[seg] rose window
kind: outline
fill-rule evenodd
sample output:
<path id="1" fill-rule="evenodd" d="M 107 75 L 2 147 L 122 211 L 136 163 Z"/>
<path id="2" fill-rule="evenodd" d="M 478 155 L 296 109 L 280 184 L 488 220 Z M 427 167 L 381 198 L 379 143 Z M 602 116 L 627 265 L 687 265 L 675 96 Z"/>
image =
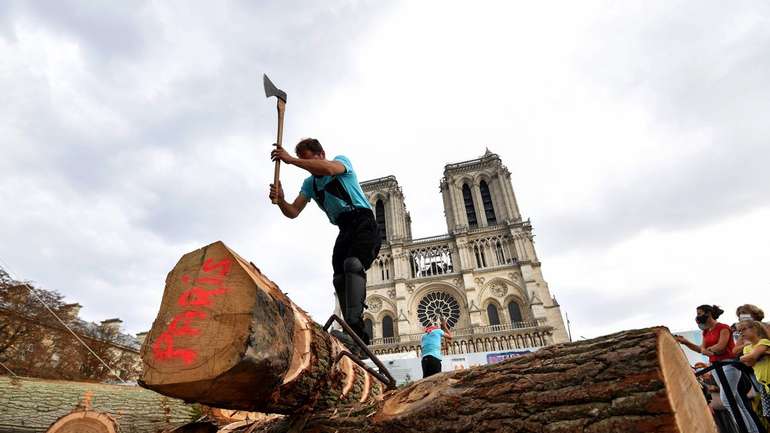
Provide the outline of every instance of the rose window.
<path id="1" fill-rule="evenodd" d="M 454 327 L 458 322 L 460 315 L 460 308 L 458 302 L 452 296 L 442 292 L 434 292 L 427 295 L 421 299 L 417 308 L 417 316 L 423 326 L 430 326 L 437 323 L 437 319 L 441 317 L 445 318 L 449 327 Z"/>

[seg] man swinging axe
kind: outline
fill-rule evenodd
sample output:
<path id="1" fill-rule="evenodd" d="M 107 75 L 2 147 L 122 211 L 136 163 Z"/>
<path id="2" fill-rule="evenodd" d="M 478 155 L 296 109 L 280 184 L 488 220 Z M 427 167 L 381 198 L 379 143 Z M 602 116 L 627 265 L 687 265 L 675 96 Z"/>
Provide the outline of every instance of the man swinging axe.
<path id="1" fill-rule="evenodd" d="M 276 176 L 269 195 L 272 202 L 277 205 L 285 216 L 292 219 L 297 217 L 312 198 L 332 223 L 340 229 L 332 252 L 333 283 L 344 319 L 360 338 L 368 345 L 371 338 L 366 332 L 362 315 L 365 307 L 366 289 L 366 271 L 378 255 L 381 244 L 378 228 L 370 205 L 359 184 L 357 176 L 349 159 L 341 154 L 327 161 L 325 152 L 319 141 L 310 137 L 300 141 L 295 148 L 296 158 L 278 144 L 270 154 L 277 167 L 279 162 L 299 167 L 311 174 L 304 181 L 297 197 L 290 203 L 285 200 L 281 183 Z M 352 339 L 341 338 L 346 344 L 353 346 Z M 279 113 L 279 123 L 282 118 Z"/>

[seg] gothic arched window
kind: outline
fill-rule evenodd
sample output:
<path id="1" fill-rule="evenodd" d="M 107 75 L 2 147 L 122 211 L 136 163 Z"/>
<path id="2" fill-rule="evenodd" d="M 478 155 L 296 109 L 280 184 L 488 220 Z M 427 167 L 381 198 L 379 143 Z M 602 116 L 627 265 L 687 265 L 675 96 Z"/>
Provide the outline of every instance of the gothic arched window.
<path id="1" fill-rule="evenodd" d="M 463 184 L 462 190 L 465 208 L 469 227 L 474 228 L 478 226 L 477 222 L 474 204 L 470 188 L 467 184 Z"/>
<path id="2" fill-rule="evenodd" d="M 393 319 L 389 316 L 384 316 L 382 320 L 382 337 L 385 338 L 389 338 L 394 336 L 393 321 Z"/>
<path id="3" fill-rule="evenodd" d="M 491 303 L 487 306 L 487 313 L 488 317 L 489 325 L 500 325 L 500 320 L 498 310 L 495 304 Z"/>
<path id="4" fill-rule="evenodd" d="M 506 260 L 502 244 L 502 242 L 498 239 L 495 243 L 495 251 L 498 264 L 501 265 L 505 264 Z"/>
<path id="5" fill-rule="evenodd" d="M 482 202 L 488 226 L 489 225 L 496 225 L 496 218 L 495 214 L 492 200 L 489 188 L 486 182 L 482 180 L 479 187 L 482 199 Z"/>
<path id="6" fill-rule="evenodd" d="M 385 241 L 387 237 L 386 228 L 386 223 L 385 216 L 384 205 L 382 200 L 377 200 L 375 207 L 375 218 L 377 223 L 378 229 L 381 239 L 381 240 Z"/>
<path id="7" fill-rule="evenodd" d="M 477 268 L 484 268 L 487 266 L 486 262 L 486 258 L 484 254 L 484 250 L 483 246 L 475 245 L 474 246 L 474 253 L 476 260 L 477 264 Z"/>
<path id="8" fill-rule="evenodd" d="M 368 334 L 370 338 L 373 338 L 373 321 L 367 318 L 364 321 L 366 333 Z"/>
<path id="9" fill-rule="evenodd" d="M 517 302 L 511 301 L 508 305 L 508 311 L 511 323 L 515 324 L 517 322 L 522 322 L 523 320 L 521 311 L 519 306 Z"/>

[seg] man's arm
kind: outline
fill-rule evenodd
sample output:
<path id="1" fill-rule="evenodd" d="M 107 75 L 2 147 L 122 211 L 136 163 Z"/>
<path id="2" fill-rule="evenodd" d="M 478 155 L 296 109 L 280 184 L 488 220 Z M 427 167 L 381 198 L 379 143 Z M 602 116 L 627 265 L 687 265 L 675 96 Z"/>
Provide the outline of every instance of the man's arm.
<path id="1" fill-rule="evenodd" d="M 449 329 L 448 325 L 444 320 L 441 324 L 441 329 L 444 333 L 444 337 L 447 341 L 451 341 L 452 339 L 452 337 L 449 331 Z"/>
<path id="2" fill-rule="evenodd" d="M 305 198 L 303 194 L 299 194 L 295 199 L 293 203 L 289 203 L 282 198 L 279 201 L 278 205 L 284 215 L 292 219 L 297 217 L 302 211 L 308 202 L 307 198 Z"/>
<path id="3" fill-rule="evenodd" d="M 698 353 L 702 353 L 702 347 L 695 344 L 689 341 L 689 340 L 682 336 L 678 335 L 674 335 L 675 338 L 677 342 L 686 346 L 691 350 Z"/>
<path id="4" fill-rule="evenodd" d="M 331 176 L 345 173 L 346 169 L 344 165 L 339 161 L 320 159 L 302 159 L 291 156 L 283 147 L 272 150 L 271 157 L 273 161 L 280 159 L 282 161 L 287 164 L 295 165 L 303 169 L 316 176 Z"/>
<path id="5" fill-rule="evenodd" d="M 269 198 L 272 200 L 277 198 L 277 204 L 285 216 L 292 219 L 297 217 L 305 207 L 309 200 L 302 194 L 299 194 L 296 198 L 293 203 L 288 203 L 284 198 L 284 194 L 279 180 L 278 186 L 271 184 Z"/>
<path id="6" fill-rule="evenodd" d="M 338 161 L 307 159 L 292 158 L 292 162 L 289 163 L 304 169 L 314 175 L 323 176 L 331 176 L 345 173 L 346 170 L 344 165 Z"/>

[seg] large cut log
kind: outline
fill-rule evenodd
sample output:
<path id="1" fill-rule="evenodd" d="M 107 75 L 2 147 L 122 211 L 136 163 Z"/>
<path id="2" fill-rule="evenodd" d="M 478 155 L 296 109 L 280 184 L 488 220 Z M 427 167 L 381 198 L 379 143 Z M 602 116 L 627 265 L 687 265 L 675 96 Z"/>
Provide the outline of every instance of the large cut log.
<path id="1" fill-rule="evenodd" d="M 48 380 L 0 376 L 0 432 L 28 433 L 39 433 L 55 426 L 65 432 L 71 427 L 92 421 L 89 425 L 109 425 L 108 417 L 113 419 L 122 433 L 153 433 L 188 423 L 198 416 L 197 409 L 178 400 L 162 396 L 137 386 L 114 385 L 82 382 Z M 88 413 L 88 417 L 94 417 L 81 423 L 75 421 L 78 413 Z M 73 411 L 77 414 L 68 417 Z"/>
<path id="2" fill-rule="evenodd" d="M 348 410 L 344 407 L 316 411 L 303 419 L 303 432 L 438 433 L 482 432 L 593 433 L 619 432 L 630 433 L 668 432 L 689 433 L 717 433 L 716 427 L 703 395 L 680 347 L 664 327 L 623 332 L 595 339 L 546 347 L 534 353 L 495 364 L 436 375 L 399 390 L 387 392 L 377 404 L 365 409 Z M 228 432 L 290 432 L 297 423 L 297 415 L 265 422 L 241 425 Z"/>
<path id="3" fill-rule="evenodd" d="M 366 406 L 374 403 L 376 398 L 384 389 L 383 384 L 347 357 L 336 359 L 345 348 L 334 338 L 325 332 L 252 264 L 239 256 L 221 242 L 216 242 L 183 256 L 167 276 L 164 294 L 159 312 L 147 337 L 141 353 L 144 369 L 140 384 L 162 394 L 221 408 L 287 414 L 299 411 L 319 410 L 353 402 Z"/>

